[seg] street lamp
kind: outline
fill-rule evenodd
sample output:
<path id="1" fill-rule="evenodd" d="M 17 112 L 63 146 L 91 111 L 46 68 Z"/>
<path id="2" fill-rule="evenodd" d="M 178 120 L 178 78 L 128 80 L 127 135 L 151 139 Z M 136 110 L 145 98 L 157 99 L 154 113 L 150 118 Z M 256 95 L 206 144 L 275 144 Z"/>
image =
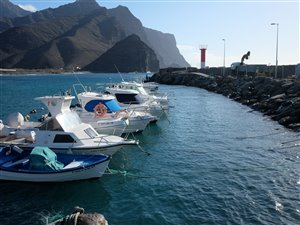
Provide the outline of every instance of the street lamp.
<path id="1" fill-rule="evenodd" d="M 225 44 L 226 40 L 224 39 L 221 40 L 224 41 L 224 50 L 223 63 L 223 76 L 225 76 Z"/>
<path id="2" fill-rule="evenodd" d="M 279 23 L 271 23 L 271 25 L 276 25 L 277 27 L 277 31 L 276 46 L 276 60 L 275 75 L 275 80 L 277 78 L 277 74 L 278 60 L 278 33 Z"/>

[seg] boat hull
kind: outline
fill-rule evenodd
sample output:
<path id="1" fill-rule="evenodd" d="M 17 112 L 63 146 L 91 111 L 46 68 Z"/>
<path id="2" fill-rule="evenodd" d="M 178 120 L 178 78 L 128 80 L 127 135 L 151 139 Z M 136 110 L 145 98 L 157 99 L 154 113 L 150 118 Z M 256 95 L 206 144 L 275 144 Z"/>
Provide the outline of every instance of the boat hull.
<path id="1" fill-rule="evenodd" d="M 108 118 L 95 118 L 93 113 L 82 113 L 82 111 L 79 115 L 82 121 L 89 124 L 100 134 L 113 135 L 117 136 L 121 136 L 127 126 L 126 120 L 118 119 L 119 118 L 115 119 L 110 117 Z"/>
<path id="2" fill-rule="evenodd" d="M 57 153 L 63 153 L 74 154 L 83 155 L 87 154 L 92 155 L 98 155 L 102 154 L 107 155 L 112 155 L 116 153 L 118 151 L 124 146 L 129 145 L 136 145 L 137 143 L 137 141 L 133 140 L 126 140 L 121 143 L 104 147 L 100 146 L 92 147 L 81 147 L 65 148 L 61 148 L 49 146 L 51 149 L 52 150 Z M 29 145 L 15 144 L 25 150 L 31 151 L 35 146 L 36 145 L 28 146 Z M 6 145 L 1 145 L 4 146 Z"/>
<path id="3" fill-rule="evenodd" d="M 3 180 L 15 181 L 38 182 L 60 182 L 80 180 L 96 178 L 100 178 L 103 175 L 107 168 L 109 163 L 109 160 L 105 161 L 95 165 L 79 168 L 75 170 L 69 170 L 52 173 L 42 172 L 28 172 L 24 171 L 20 172 L 7 171 L 3 170 L 0 169 L 0 179 Z"/>
<path id="4" fill-rule="evenodd" d="M 129 120 L 129 124 L 124 131 L 124 133 L 132 133 L 141 132 L 146 129 L 147 125 L 153 120 L 153 117 L 140 116 L 136 116 L 134 117 L 130 117 Z"/>
<path id="5" fill-rule="evenodd" d="M 64 154 L 55 153 L 47 147 L 42 147 L 40 146 L 31 151 L 26 151 L 16 146 L 9 147 L 0 148 L 0 180 L 36 182 L 61 182 L 97 178 L 101 177 L 108 167 L 111 157 L 104 155 L 86 155 Z"/>

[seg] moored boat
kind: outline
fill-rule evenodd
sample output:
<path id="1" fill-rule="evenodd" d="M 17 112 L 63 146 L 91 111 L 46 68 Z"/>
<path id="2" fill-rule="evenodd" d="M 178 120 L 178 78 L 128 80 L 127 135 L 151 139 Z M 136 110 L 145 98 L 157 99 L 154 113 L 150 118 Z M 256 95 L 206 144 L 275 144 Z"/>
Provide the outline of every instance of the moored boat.
<path id="1" fill-rule="evenodd" d="M 138 143 L 134 140 L 128 140 L 118 136 L 98 134 L 91 125 L 82 122 L 76 112 L 70 110 L 70 105 L 75 96 L 47 96 L 36 98 L 36 100 L 42 101 L 47 107 L 52 116 L 41 123 L 38 127 L 31 128 L 25 127 L 17 127 L 15 132 L 24 132 L 23 136 L 14 134 L 1 138 L 0 139 L 0 146 L 6 146 L 11 144 L 15 144 L 27 150 L 31 150 L 37 146 L 47 146 L 53 150 L 53 151 L 62 153 L 71 152 L 75 154 L 101 154 L 112 155 L 125 145 L 134 145 Z M 26 137 L 28 133 L 35 135 L 29 135 L 30 139 Z"/>
<path id="2" fill-rule="evenodd" d="M 147 92 L 145 88 L 143 83 L 131 82 L 127 82 L 123 81 L 123 82 L 115 84 L 113 84 L 105 88 L 105 90 L 109 93 L 116 95 L 121 94 L 136 93 L 141 102 L 142 103 L 155 101 L 156 102 L 165 110 L 169 108 L 167 95 L 164 95 L 156 93 L 155 94 Z M 131 91 L 136 91 L 134 92 Z"/>
<path id="3" fill-rule="evenodd" d="M 79 155 L 55 153 L 47 147 L 36 146 L 32 151 L 25 151 L 16 146 L 0 147 L 0 180 L 35 182 L 61 182 L 97 178 L 101 177 L 107 169 L 110 159 L 110 157 L 105 155 Z"/>
<path id="4" fill-rule="evenodd" d="M 148 113 L 144 112 L 136 112 L 133 110 L 123 110 L 116 100 L 114 96 L 110 95 L 102 94 L 94 92 L 84 92 L 76 94 L 82 108 L 77 109 L 78 114 L 83 121 L 92 125 L 97 131 L 101 132 L 100 124 L 106 121 L 112 125 L 114 121 L 123 120 L 128 120 L 127 126 L 123 129 L 122 133 L 132 133 L 139 132 L 143 131 L 150 122 L 156 119 L 156 118 Z M 104 111 L 103 115 L 97 117 L 97 111 L 94 110 L 98 107 L 103 107 Z"/>

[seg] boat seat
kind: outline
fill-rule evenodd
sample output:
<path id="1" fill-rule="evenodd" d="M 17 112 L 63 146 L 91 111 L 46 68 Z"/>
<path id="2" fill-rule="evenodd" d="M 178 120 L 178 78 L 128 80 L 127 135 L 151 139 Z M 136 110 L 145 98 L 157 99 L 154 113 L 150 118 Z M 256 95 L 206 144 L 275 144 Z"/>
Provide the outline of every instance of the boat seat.
<path id="1" fill-rule="evenodd" d="M 63 169 L 67 169 L 79 167 L 83 162 L 84 161 L 74 161 L 66 165 Z"/>
<path id="2" fill-rule="evenodd" d="M 5 163 L 0 166 L 5 167 L 12 167 L 18 165 L 22 165 L 20 164 L 24 165 L 29 162 L 29 159 L 27 158 L 22 158 L 22 159 L 15 161 L 16 162 L 10 161 Z"/>

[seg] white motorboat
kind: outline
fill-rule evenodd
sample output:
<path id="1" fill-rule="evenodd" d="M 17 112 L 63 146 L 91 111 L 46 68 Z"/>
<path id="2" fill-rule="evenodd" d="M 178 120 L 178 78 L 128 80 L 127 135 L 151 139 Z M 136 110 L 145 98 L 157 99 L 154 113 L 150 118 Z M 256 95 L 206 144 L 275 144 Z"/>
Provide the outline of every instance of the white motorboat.
<path id="1" fill-rule="evenodd" d="M 40 101 L 49 108 L 48 109 L 52 116 L 48 118 L 38 126 L 34 128 L 24 127 L 20 126 L 15 129 L 15 133 L 11 131 L 11 135 L 5 137 L 0 139 L 0 145 L 16 144 L 24 149 L 29 150 L 33 149 L 36 146 L 47 146 L 56 152 L 62 153 L 71 152 L 75 154 L 101 154 L 112 155 L 125 145 L 129 145 L 138 144 L 133 140 L 129 140 L 113 135 L 108 135 L 98 134 L 96 130 L 90 125 L 81 121 L 78 115 L 75 111 L 71 111 L 70 108 L 71 101 L 76 97 L 73 96 L 47 96 L 35 98 Z M 18 134 L 20 131 L 23 135 Z"/>
<path id="2" fill-rule="evenodd" d="M 150 94 L 157 93 L 157 91 L 159 87 L 159 85 L 157 83 L 153 82 L 144 82 L 146 83 L 141 83 L 143 87 L 146 91 L 149 95 Z"/>
<path id="3" fill-rule="evenodd" d="M 91 124 L 97 131 L 99 128 L 99 132 L 101 132 L 102 126 L 101 128 L 102 123 L 114 126 L 115 121 L 128 121 L 126 128 L 122 129 L 122 133 L 132 133 L 139 132 L 143 131 L 150 122 L 155 120 L 156 118 L 148 113 L 142 112 L 137 112 L 133 110 L 122 110 L 121 106 L 117 102 L 114 96 L 110 95 L 102 94 L 94 92 L 88 92 L 87 91 L 80 93 L 76 93 L 78 99 L 81 106 L 81 108 L 76 110 L 81 119 L 85 122 Z"/>
<path id="4" fill-rule="evenodd" d="M 136 91 L 135 93 L 137 94 L 140 99 L 142 103 L 154 101 L 160 104 L 163 109 L 167 109 L 169 108 L 168 103 L 168 99 L 166 95 L 159 95 L 158 93 L 154 94 L 150 93 L 145 90 L 144 85 L 143 83 L 131 82 L 127 82 L 123 81 L 123 82 L 117 84 L 113 84 L 105 88 L 105 90 L 109 93 L 113 94 L 117 94 L 121 93 L 124 94 L 129 93 L 133 93 L 132 90 Z"/>
<path id="5" fill-rule="evenodd" d="M 97 178 L 101 177 L 107 169 L 110 159 L 110 157 L 105 155 L 79 155 L 58 153 L 56 154 L 47 147 L 36 147 L 31 151 L 24 151 L 20 148 L 16 146 L 0 147 L 0 180 L 20 181 L 31 182 L 61 182 Z"/>
<path id="6" fill-rule="evenodd" d="M 155 118 L 154 122 L 160 119 L 161 116 L 165 113 L 165 109 L 158 102 L 151 100 L 146 101 L 142 99 L 141 98 L 138 91 L 134 90 L 111 89 L 107 89 L 106 93 L 108 93 L 114 95 L 117 101 L 123 109 L 129 110 L 133 110 L 136 112 L 146 112 L 150 114 L 155 117 Z"/>

